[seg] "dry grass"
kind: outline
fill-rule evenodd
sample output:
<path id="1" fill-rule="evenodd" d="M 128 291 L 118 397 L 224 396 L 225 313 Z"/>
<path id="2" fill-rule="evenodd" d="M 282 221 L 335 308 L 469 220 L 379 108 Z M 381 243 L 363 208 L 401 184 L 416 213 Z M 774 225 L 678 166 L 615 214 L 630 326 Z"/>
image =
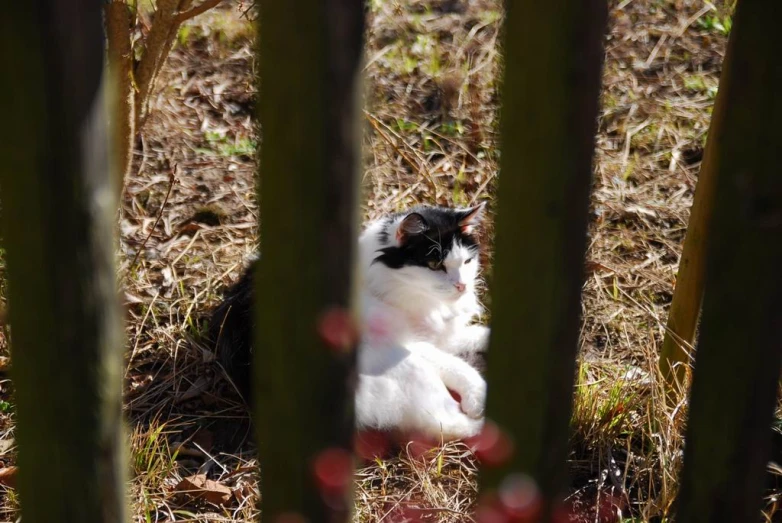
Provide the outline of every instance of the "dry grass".
<path id="1" fill-rule="evenodd" d="M 413 445 L 409 445 L 390 459 L 378 459 L 357 470 L 355 521 L 367 522 L 388 521 L 431 521 L 458 522 L 472 520 L 470 513 L 477 493 L 476 475 L 478 465 L 472 452 L 464 443 L 455 442 L 424 452 L 416 451 Z"/>
<path id="2" fill-rule="evenodd" d="M 253 184 L 255 136 L 252 120 L 252 26 L 238 15 L 241 6 L 233 5 L 198 17 L 179 33 L 179 42 L 162 73 L 153 113 L 138 144 L 122 210 L 120 268 L 128 311 L 128 348 L 125 406 L 131 427 L 133 521 L 250 521 L 256 514 L 256 466 L 246 413 L 215 361 L 211 348 L 199 344 L 206 312 L 218 301 L 220 289 L 237 277 L 246 258 L 255 251 L 257 214 Z M 579 382 L 576 388 L 571 460 L 573 521 L 617 521 L 617 509 L 638 521 L 659 520 L 667 514 L 676 492 L 685 404 L 670 408 L 662 399 L 656 362 L 714 97 L 729 23 L 729 7 L 694 0 L 612 0 L 590 224 L 589 273 L 584 289 Z M 502 18 L 500 0 L 371 0 L 369 14 L 364 186 L 366 191 L 366 218 L 421 202 L 460 205 L 493 198 L 497 173 L 498 35 Z M 418 458 L 403 449 L 398 455 L 364 465 L 358 472 L 356 521 L 404 521 L 408 515 L 427 521 L 471 521 L 476 498 L 476 462 L 464 444 L 451 444 Z M 231 489 L 230 500 L 219 505 L 177 488 L 183 478 L 201 473 Z M 2 519 L 11 519 L 18 507 L 13 489 L 5 491 Z M 13 437 L 13 415 L 0 411 L 2 441 Z M 4 464 L 14 462 L 12 449 L 0 452 Z M 490 248 L 491 220 L 483 231 Z M 0 381 L 3 399 L 8 400 L 8 385 Z"/>

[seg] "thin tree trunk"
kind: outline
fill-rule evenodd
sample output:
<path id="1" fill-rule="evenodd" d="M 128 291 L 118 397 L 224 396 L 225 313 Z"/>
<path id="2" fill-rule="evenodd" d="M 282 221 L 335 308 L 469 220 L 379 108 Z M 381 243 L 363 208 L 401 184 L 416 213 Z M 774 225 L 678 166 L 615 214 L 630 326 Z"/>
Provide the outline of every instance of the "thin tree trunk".
<path id="1" fill-rule="evenodd" d="M 678 270 L 674 294 L 668 318 L 666 333 L 661 351 L 659 364 L 662 376 L 666 379 L 670 398 L 678 398 L 677 389 L 683 386 L 687 367 L 690 361 L 690 350 L 694 343 L 698 318 L 701 310 L 704 288 L 707 243 L 708 237 L 707 232 L 713 212 L 720 143 L 723 131 L 725 97 L 724 90 L 719 90 L 712 115 L 706 146 Z M 723 75 L 728 68 L 730 58 L 727 54 L 724 60 Z"/>
<path id="2" fill-rule="evenodd" d="M 150 31 L 144 43 L 144 51 L 135 71 L 136 86 L 137 90 L 134 118 L 134 127 L 136 131 L 140 131 L 144 120 L 148 112 L 149 98 L 154 87 L 157 76 L 172 46 L 179 24 L 175 22 L 181 0 L 158 0 Z"/>
<path id="3" fill-rule="evenodd" d="M 130 21 L 126 0 L 110 0 L 105 4 L 109 70 L 112 75 L 112 110 L 113 162 L 117 180 L 116 186 L 118 197 L 122 193 L 126 177 L 132 164 L 133 141 L 141 130 L 149 112 L 149 103 L 160 71 L 173 46 L 181 24 L 219 5 L 224 0 L 205 0 L 193 8 L 191 0 L 158 0 L 151 28 L 144 42 L 144 52 L 135 69 L 131 46 Z"/>
<path id="4" fill-rule="evenodd" d="M 113 0 L 105 4 L 106 35 L 108 42 L 108 62 L 110 87 L 111 128 L 112 142 L 112 171 L 117 177 L 115 184 L 120 194 L 124 187 L 124 182 L 131 165 L 133 144 L 135 137 L 135 90 L 133 86 L 132 69 L 133 61 L 130 37 L 130 16 L 126 0 Z"/>
<path id="5" fill-rule="evenodd" d="M 729 59 L 724 66 L 719 93 L 723 104 L 723 124 L 715 138 L 712 160 L 716 185 L 713 217 L 708 228 L 709 238 L 705 291 L 699 343 L 695 362 L 677 521 L 758 521 L 765 467 L 769 456 L 772 421 L 782 358 L 782 178 L 778 156 L 782 146 L 782 100 L 779 89 L 782 84 L 782 38 L 776 25 L 782 14 L 782 3 L 775 1 L 739 1 L 729 42 Z"/>
<path id="6" fill-rule="evenodd" d="M 7 101 L 0 139 L 0 183 L 3 201 L 3 236 L 7 254 L 11 333 L 19 454 L 19 486 L 24 522 L 124 522 L 124 463 L 121 412 L 121 377 L 123 338 L 115 285 L 112 219 L 116 206 L 107 155 L 107 139 L 102 81 L 104 46 L 100 3 L 86 0 L 42 0 L 34 4 L 21 2 L 8 4 L 0 21 L 0 48 L 4 58 L 4 70 L 13 71 L 12 80 L 0 83 L 0 96 Z"/>
<path id="7" fill-rule="evenodd" d="M 261 231 L 262 252 L 256 284 L 257 318 L 255 416 L 261 463 L 262 511 L 266 522 L 285 512 L 298 512 L 312 521 L 344 521 L 349 516 L 350 453 L 353 430 L 353 385 L 355 381 L 355 341 L 344 321 L 351 312 L 357 216 L 356 202 L 359 160 L 358 105 L 364 19 L 363 4 L 358 0 L 303 0 L 291 3 L 266 0 L 260 1 L 260 94 L 259 113 L 263 136 L 260 166 Z M 346 484 L 337 486 L 323 474 L 341 476 Z"/>
<path id="8" fill-rule="evenodd" d="M 492 332 L 488 372 L 489 394 L 486 414 L 515 440 L 515 452 L 506 464 L 482 471 L 483 489 L 495 489 L 510 471 L 523 472 L 535 480 L 544 498 L 543 521 L 550 517 L 553 503 L 565 487 L 565 467 L 577 345 L 580 293 L 586 244 L 587 213 L 602 61 L 602 40 L 607 14 L 605 0 L 539 2 L 535 0 L 508 2 L 504 32 L 505 74 L 502 98 L 501 171 L 499 184 L 494 277 L 492 284 Z"/>

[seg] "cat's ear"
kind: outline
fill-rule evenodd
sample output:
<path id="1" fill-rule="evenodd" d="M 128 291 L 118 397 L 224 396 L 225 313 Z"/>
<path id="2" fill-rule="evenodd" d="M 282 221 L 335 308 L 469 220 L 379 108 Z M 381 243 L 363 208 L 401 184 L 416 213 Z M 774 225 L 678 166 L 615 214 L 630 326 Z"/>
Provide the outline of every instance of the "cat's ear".
<path id="1" fill-rule="evenodd" d="M 415 213 L 411 213 L 402 220 L 396 232 L 396 239 L 398 243 L 402 243 L 411 236 L 421 234 L 428 229 L 428 225 L 422 215 Z"/>
<path id="2" fill-rule="evenodd" d="M 485 202 L 481 202 L 481 203 L 471 208 L 460 211 L 460 218 L 458 223 L 463 234 L 471 234 L 473 231 L 475 226 L 479 224 L 481 220 L 485 206 Z"/>

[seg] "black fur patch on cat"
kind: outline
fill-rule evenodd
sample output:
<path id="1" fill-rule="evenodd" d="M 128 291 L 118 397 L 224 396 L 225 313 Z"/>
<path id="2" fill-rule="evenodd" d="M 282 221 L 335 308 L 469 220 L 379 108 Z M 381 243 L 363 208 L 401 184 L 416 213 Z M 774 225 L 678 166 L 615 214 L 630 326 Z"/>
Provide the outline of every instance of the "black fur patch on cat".
<path id="1" fill-rule="evenodd" d="M 374 262 L 379 262 L 394 270 L 407 266 L 429 267 L 432 262 L 442 262 L 448 254 L 455 241 L 467 248 L 473 248 L 477 255 L 478 245 L 477 239 L 470 233 L 465 231 L 465 222 L 474 213 L 474 209 L 462 210 L 424 206 L 414 208 L 404 213 L 393 216 L 387 221 L 388 225 L 401 216 L 407 216 L 400 226 L 402 230 L 402 241 L 400 247 L 392 246 L 381 249 L 381 254 L 375 258 Z M 389 241 L 388 230 L 379 233 L 384 243 Z"/>
<path id="2" fill-rule="evenodd" d="M 233 286 L 229 287 L 225 293 L 223 302 L 214 309 L 209 324 L 208 338 L 214 345 L 217 359 L 225 370 L 227 374 L 247 403 L 252 403 L 251 376 L 253 337 L 253 312 L 252 307 L 253 301 L 254 273 L 258 262 L 254 261 L 246 270 L 240 279 Z"/>

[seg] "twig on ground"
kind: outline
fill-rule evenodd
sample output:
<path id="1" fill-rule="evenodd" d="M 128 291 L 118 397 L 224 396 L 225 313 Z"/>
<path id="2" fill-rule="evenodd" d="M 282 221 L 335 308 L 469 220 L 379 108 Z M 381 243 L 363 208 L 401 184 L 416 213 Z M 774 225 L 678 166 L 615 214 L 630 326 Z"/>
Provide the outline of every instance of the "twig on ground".
<path id="1" fill-rule="evenodd" d="M 141 253 L 154 232 L 162 217 L 174 185 L 177 180 L 176 176 L 174 173 L 176 169 L 176 164 L 169 175 L 169 187 L 156 219 L 149 233 L 137 251 L 132 261 L 127 270 L 126 275 L 130 273 L 135 266 Z"/>

